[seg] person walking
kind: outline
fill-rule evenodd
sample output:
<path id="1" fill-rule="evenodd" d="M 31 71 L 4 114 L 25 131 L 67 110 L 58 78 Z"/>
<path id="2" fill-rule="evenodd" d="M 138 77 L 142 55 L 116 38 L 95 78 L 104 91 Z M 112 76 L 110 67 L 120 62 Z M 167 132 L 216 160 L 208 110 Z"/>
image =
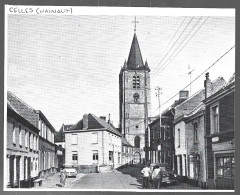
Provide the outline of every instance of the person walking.
<path id="1" fill-rule="evenodd" d="M 148 188 L 149 183 L 149 179 L 150 173 L 150 171 L 151 173 L 150 168 L 148 164 L 142 169 L 141 173 L 143 174 L 143 188 Z"/>
<path id="2" fill-rule="evenodd" d="M 65 173 L 64 169 L 61 169 L 60 174 L 60 183 L 63 188 L 65 185 L 66 175 L 66 171 Z"/>
<path id="3" fill-rule="evenodd" d="M 155 188 L 159 189 L 160 188 L 162 176 L 160 167 L 157 165 L 153 171 L 152 175 L 154 186 Z"/>

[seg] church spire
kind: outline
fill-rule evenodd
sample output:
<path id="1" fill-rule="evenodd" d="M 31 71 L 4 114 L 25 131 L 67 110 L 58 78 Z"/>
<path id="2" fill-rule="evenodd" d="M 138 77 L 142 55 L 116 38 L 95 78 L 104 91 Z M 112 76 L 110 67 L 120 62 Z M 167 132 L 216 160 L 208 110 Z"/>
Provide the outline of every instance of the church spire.
<path id="1" fill-rule="evenodd" d="M 144 64 L 143 62 L 141 53 L 137 37 L 136 33 L 135 31 L 134 35 L 130 51 L 128 59 L 127 64 L 128 69 L 134 70 L 139 69 L 144 69 Z"/>

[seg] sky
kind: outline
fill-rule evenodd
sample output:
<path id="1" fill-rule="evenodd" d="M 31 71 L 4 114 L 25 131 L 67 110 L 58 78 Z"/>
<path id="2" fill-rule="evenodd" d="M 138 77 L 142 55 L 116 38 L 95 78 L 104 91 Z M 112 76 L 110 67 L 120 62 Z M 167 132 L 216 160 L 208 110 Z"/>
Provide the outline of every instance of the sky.
<path id="1" fill-rule="evenodd" d="M 84 114 L 91 113 L 97 116 L 110 116 L 114 125 L 118 128 L 119 120 L 119 72 L 128 56 L 134 32 L 133 16 L 123 15 L 32 15 L 16 14 L 7 17 L 7 58 L 6 62 L 7 70 L 7 89 L 13 93 L 33 108 L 37 110 L 41 110 L 58 132 L 62 124 L 74 124 L 81 119 Z M 150 68 L 151 86 L 151 117 L 159 114 L 157 97 L 155 95 L 155 89 L 158 85 L 162 88 L 161 103 L 161 110 L 167 109 L 179 96 L 172 97 L 190 83 L 188 72 L 193 69 L 191 79 L 194 80 L 235 44 L 235 17 L 209 16 L 163 16 L 137 15 L 137 27 L 136 31 L 143 59 L 147 61 Z M 227 81 L 235 71 L 235 47 L 209 70 L 211 81 L 221 76 Z M 191 95 L 202 89 L 205 78 L 204 74 L 191 84 Z"/>

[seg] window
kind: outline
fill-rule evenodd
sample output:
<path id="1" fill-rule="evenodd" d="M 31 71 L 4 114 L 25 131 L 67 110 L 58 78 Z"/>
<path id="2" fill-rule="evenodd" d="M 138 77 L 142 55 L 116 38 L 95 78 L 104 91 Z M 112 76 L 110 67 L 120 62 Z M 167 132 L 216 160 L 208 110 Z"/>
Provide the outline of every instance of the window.
<path id="1" fill-rule="evenodd" d="M 140 97 L 138 93 L 134 93 L 133 98 L 135 103 L 136 102 L 137 102 L 139 98 Z"/>
<path id="2" fill-rule="evenodd" d="M 109 151 L 109 162 L 112 162 L 113 160 L 113 151 Z"/>
<path id="3" fill-rule="evenodd" d="M 212 126 L 211 130 L 211 133 L 215 133 L 219 132 L 219 109 L 218 105 L 213 107 L 212 108 L 212 117 L 211 124 L 212 122 L 211 128 Z"/>
<path id="4" fill-rule="evenodd" d="M 227 156 L 223 157 L 217 157 L 216 160 L 216 174 L 217 178 L 232 178 L 234 177 L 235 161 L 234 157 L 232 156 Z"/>
<path id="5" fill-rule="evenodd" d="M 120 164 L 120 158 L 121 154 L 122 153 L 118 152 L 118 164 Z"/>
<path id="6" fill-rule="evenodd" d="M 165 140 L 169 139 L 170 135 L 169 137 L 169 130 L 167 128 L 165 131 Z"/>
<path id="7" fill-rule="evenodd" d="M 163 140 L 165 140 L 165 129 L 163 127 L 162 132 L 163 135 L 162 136 Z"/>
<path id="8" fill-rule="evenodd" d="M 133 88 L 140 88 L 140 76 L 138 75 L 134 75 L 133 78 Z"/>
<path id="9" fill-rule="evenodd" d="M 29 131 L 29 143 L 28 141 L 29 145 L 30 150 L 31 148 L 31 133 Z"/>
<path id="10" fill-rule="evenodd" d="M 178 148 L 180 148 L 180 129 L 178 129 Z"/>
<path id="11" fill-rule="evenodd" d="M 136 125 L 136 129 L 137 128 L 140 126 Z"/>
<path id="12" fill-rule="evenodd" d="M 16 144 L 16 129 L 15 122 L 13 122 L 13 135 L 12 133 L 13 137 L 13 144 Z"/>
<path id="13" fill-rule="evenodd" d="M 98 164 L 98 150 L 93 150 L 93 164 Z"/>
<path id="14" fill-rule="evenodd" d="M 33 135 L 32 139 L 33 137 L 33 150 L 35 150 L 35 135 Z"/>
<path id="15" fill-rule="evenodd" d="M 19 145 L 22 146 L 22 135 L 21 126 L 19 124 Z"/>
<path id="16" fill-rule="evenodd" d="M 78 143 L 77 134 L 72 134 L 72 145 L 77 145 Z"/>
<path id="17" fill-rule="evenodd" d="M 78 155 L 77 151 L 72 151 L 72 161 L 73 163 L 77 163 L 78 159 Z"/>
<path id="18" fill-rule="evenodd" d="M 136 148 L 140 148 L 140 140 L 139 136 L 136 136 L 134 140 L 134 144 Z"/>
<path id="19" fill-rule="evenodd" d="M 98 133 L 92 133 L 92 144 L 97 144 L 98 142 Z"/>
<path id="20" fill-rule="evenodd" d="M 198 129 L 197 131 L 198 127 L 198 124 L 196 123 L 193 124 L 194 130 L 194 142 L 198 142 Z"/>
<path id="21" fill-rule="evenodd" d="M 26 129 L 25 132 L 25 147 L 28 147 L 28 133 Z"/>

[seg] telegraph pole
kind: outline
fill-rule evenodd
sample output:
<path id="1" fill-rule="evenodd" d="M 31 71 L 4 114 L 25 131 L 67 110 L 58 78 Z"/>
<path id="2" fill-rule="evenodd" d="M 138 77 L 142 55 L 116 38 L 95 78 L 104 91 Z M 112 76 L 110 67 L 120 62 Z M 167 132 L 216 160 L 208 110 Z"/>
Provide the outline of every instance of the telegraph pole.
<path id="1" fill-rule="evenodd" d="M 161 107 L 160 96 L 162 93 L 162 87 L 161 89 L 158 85 L 155 89 L 156 91 L 156 96 L 158 97 L 159 107 L 159 125 L 160 129 L 159 130 L 161 135 Z M 156 160 L 156 155 L 155 157 L 155 162 Z M 157 160 L 160 162 L 160 159 Z M 159 151 L 159 148 L 158 149 Z M 158 157 L 158 154 L 157 155 Z"/>

